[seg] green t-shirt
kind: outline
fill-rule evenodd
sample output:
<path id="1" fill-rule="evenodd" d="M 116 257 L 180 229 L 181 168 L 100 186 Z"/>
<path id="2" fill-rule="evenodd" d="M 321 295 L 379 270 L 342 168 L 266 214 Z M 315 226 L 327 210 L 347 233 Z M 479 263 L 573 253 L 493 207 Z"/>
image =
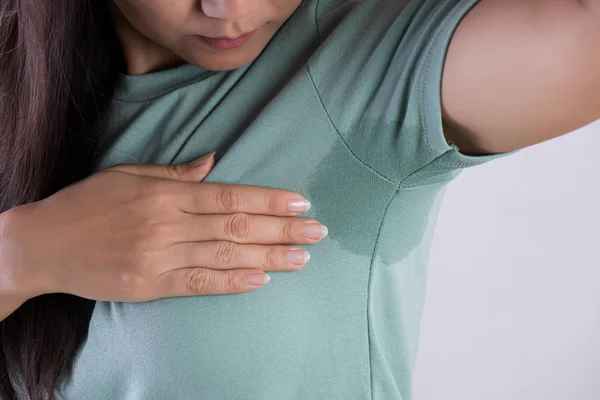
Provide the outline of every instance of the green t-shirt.
<path id="1" fill-rule="evenodd" d="M 440 86 L 443 61 L 453 30 L 477 0 L 306 0 L 287 21 L 257 60 L 241 69 L 227 72 L 209 72 L 190 65 L 140 76 L 124 76 L 115 100 L 109 135 L 104 138 L 106 153 L 97 169 L 120 163 L 183 163 L 215 150 L 218 162 L 206 181 L 253 185 L 298 191 L 314 205 L 307 215 L 329 226 L 329 237 L 308 249 L 313 257 L 304 269 L 294 272 L 273 272 L 271 282 L 258 290 L 244 294 L 164 299 L 145 303 L 97 302 L 86 340 L 63 387 L 64 400 L 176 400 L 199 399 L 250 400 L 410 400 L 425 287 L 427 255 L 444 187 L 463 169 L 501 156 L 466 157 L 444 139 L 441 122 Z"/>

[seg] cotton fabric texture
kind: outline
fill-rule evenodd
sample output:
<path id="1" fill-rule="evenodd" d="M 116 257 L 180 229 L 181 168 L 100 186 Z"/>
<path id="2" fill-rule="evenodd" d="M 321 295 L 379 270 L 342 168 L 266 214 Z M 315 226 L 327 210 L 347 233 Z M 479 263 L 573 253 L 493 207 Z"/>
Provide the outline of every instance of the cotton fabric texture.
<path id="1" fill-rule="evenodd" d="M 100 302 L 96 304 L 87 338 L 61 391 L 63 400 L 164 400 L 168 399 L 279 400 L 410 400 L 426 280 L 426 265 L 433 229 L 446 185 L 464 169 L 506 155 L 466 156 L 444 139 L 441 121 L 440 88 L 442 69 L 450 38 L 460 21 L 477 0 L 311 0 L 303 2 L 254 63 L 230 72 L 210 72 L 191 65 L 139 76 L 123 76 L 114 104 L 109 132 L 103 139 L 104 152 L 98 170 L 120 163 L 184 163 L 216 150 L 218 163 L 205 181 L 253 185 L 298 191 L 312 202 L 312 210 L 303 216 L 315 218 L 329 227 L 329 236 L 316 246 L 306 246 L 313 256 L 305 268 L 296 272 L 273 272 L 271 282 L 257 291 L 243 294 L 165 299 L 139 304 Z"/>

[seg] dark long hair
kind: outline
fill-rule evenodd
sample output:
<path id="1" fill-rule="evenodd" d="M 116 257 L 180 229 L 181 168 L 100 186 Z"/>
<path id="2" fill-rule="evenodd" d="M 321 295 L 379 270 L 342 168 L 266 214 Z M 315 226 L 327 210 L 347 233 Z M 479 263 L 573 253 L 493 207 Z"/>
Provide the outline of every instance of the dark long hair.
<path id="1" fill-rule="evenodd" d="M 96 155 L 97 138 L 108 110 L 122 61 L 122 53 L 110 20 L 107 0 L 0 0 L 0 212 L 47 197 L 66 186 L 84 178 L 92 173 Z M 31 299 L 0 324 L 0 399 L 54 399 L 54 395 L 87 333 L 93 302 L 65 294 L 50 294 Z"/>

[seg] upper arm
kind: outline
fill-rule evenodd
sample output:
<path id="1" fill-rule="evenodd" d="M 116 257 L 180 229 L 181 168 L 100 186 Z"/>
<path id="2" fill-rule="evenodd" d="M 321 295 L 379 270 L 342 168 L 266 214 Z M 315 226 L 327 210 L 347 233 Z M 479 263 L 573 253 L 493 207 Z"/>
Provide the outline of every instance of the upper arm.
<path id="1" fill-rule="evenodd" d="M 485 153 L 496 153 L 516 150 L 567 133 L 600 118 L 600 22 L 599 1 L 555 0 L 481 0 L 461 22 L 452 39 L 446 58 L 442 82 L 442 97 L 443 117 L 447 137 L 466 152 Z"/>

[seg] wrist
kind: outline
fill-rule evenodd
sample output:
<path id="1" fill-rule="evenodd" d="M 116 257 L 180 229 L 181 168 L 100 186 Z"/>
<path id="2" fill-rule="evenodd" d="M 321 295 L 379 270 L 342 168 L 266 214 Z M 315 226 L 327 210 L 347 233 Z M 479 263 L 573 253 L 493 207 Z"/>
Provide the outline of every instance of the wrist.
<path id="1" fill-rule="evenodd" d="M 24 302 L 43 293 L 44 292 L 36 289 L 36 283 L 35 275 L 31 269 L 27 266 L 24 257 L 26 252 L 20 243 L 19 239 L 21 236 L 18 231 L 20 224 L 21 214 L 21 207 L 17 207 L 0 214 L 0 295 L 6 299 L 10 299 L 12 303 Z"/>

